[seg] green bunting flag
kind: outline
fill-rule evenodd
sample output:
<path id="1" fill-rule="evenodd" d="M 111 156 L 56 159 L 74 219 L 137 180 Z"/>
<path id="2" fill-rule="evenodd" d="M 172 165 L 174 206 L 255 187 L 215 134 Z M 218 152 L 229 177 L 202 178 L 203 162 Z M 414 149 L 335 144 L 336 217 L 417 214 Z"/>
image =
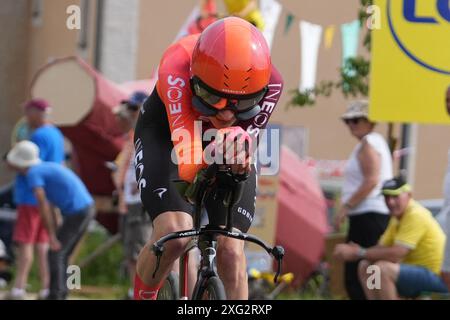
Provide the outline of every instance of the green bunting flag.
<path id="1" fill-rule="evenodd" d="M 286 17 L 286 21 L 285 25 L 284 34 L 287 34 L 289 31 L 295 18 L 294 14 L 288 13 Z"/>

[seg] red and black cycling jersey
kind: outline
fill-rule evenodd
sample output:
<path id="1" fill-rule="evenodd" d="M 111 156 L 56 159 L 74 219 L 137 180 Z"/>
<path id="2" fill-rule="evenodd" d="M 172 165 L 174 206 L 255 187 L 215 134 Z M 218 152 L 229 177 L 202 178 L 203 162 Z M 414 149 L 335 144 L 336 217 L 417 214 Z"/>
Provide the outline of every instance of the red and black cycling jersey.
<path id="1" fill-rule="evenodd" d="M 190 69 L 192 53 L 198 39 L 199 34 L 185 37 L 169 47 L 164 54 L 160 62 L 156 87 L 158 95 L 165 107 L 166 112 L 175 152 L 178 158 L 185 156 L 184 152 L 190 153 L 190 159 L 195 159 L 195 155 L 202 154 L 202 136 L 204 131 L 212 127 L 207 118 L 198 113 L 192 106 L 192 92 L 190 84 Z M 251 119 L 237 122 L 233 126 L 240 126 L 255 138 L 261 129 L 265 128 L 272 114 L 281 95 L 284 80 L 273 65 L 267 93 L 260 102 L 261 111 Z M 205 163 L 201 161 L 179 161 L 178 169 L 180 179 L 191 182 L 199 169 L 205 167 Z M 182 129 L 187 130 L 190 135 L 191 139 L 179 139 L 177 131 Z M 203 123 L 201 131 L 195 129 L 195 122 L 201 120 Z"/>

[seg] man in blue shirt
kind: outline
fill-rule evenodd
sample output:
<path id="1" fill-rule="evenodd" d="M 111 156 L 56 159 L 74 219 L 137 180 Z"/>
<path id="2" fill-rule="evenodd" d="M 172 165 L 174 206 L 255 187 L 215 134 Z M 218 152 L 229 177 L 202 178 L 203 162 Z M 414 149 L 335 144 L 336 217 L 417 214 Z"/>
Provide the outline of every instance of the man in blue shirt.
<path id="1" fill-rule="evenodd" d="M 25 293 L 25 287 L 30 269 L 33 262 L 33 250 L 36 245 L 38 258 L 41 284 L 41 290 L 39 294 L 39 298 L 45 298 L 48 294 L 49 279 L 48 252 L 48 234 L 42 223 L 39 213 L 38 203 L 27 183 L 24 176 L 17 175 L 15 183 L 14 194 L 14 198 L 17 208 L 17 218 L 14 230 L 13 238 L 18 247 L 17 266 L 17 271 L 14 286 L 9 294 L 9 298 L 14 299 L 20 299 L 24 297 Z M 28 129 L 29 137 L 25 137 L 33 142 L 39 147 L 41 160 L 62 163 L 64 159 L 64 139 L 62 133 L 48 121 L 48 116 L 50 108 L 49 104 L 43 99 L 32 99 L 25 104 L 24 109 L 26 122 Z"/>
<path id="2" fill-rule="evenodd" d="M 24 176 L 28 185 L 32 190 L 37 200 L 39 209 L 44 225 L 48 232 L 51 250 L 49 254 L 50 276 L 50 291 L 48 299 L 66 299 L 68 292 L 66 284 L 68 260 L 73 250 L 85 231 L 89 223 L 95 214 L 94 207 L 94 201 L 82 181 L 70 170 L 59 164 L 41 161 L 37 145 L 29 141 L 22 141 L 15 145 L 7 155 L 6 159 L 11 168 Z M 60 209 L 63 220 L 62 225 L 58 226 L 53 206 Z"/>

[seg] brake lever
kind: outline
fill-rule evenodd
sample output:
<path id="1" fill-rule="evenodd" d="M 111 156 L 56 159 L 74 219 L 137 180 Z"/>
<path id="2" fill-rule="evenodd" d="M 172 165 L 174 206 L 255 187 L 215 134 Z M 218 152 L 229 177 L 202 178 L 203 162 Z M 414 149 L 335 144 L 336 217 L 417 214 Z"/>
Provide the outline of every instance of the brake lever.
<path id="1" fill-rule="evenodd" d="M 285 252 L 283 247 L 281 246 L 275 246 L 271 251 L 272 254 L 277 261 L 277 271 L 274 278 L 274 283 L 277 283 L 278 279 L 281 274 L 282 264 L 282 260 L 284 256 Z"/>
<path id="2" fill-rule="evenodd" d="M 278 283 L 278 279 L 281 274 L 282 264 L 282 259 L 278 259 L 277 262 L 277 271 L 274 277 L 274 282 L 275 284 Z"/>
<path id="3" fill-rule="evenodd" d="M 152 246 L 152 250 L 154 253 L 157 259 L 155 269 L 152 276 L 154 279 L 159 268 L 160 264 L 161 257 L 163 253 L 164 249 L 163 247 L 156 244 L 153 244 Z"/>

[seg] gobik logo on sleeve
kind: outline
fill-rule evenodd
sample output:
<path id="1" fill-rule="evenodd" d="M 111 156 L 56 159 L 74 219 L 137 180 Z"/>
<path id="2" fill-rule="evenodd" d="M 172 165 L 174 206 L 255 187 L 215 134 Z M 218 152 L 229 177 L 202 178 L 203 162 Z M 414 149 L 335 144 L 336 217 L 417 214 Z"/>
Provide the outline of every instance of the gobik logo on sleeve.
<path id="1" fill-rule="evenodd" d="M 432 71 L 450 75 L 450 48 L 444 43 L 450 41 L 450 0 L 388 0 L 387 7 L 387 12 L 389 27 L 391 33 L 399 47 L 409 58 L 419 65 Z M 402 15 L 394 14 L 394 12 L 402 12 Z M 436 36 L 442 41 L 436 42 Z M 428 37 L 431 33 L 435 37 Z"/>

